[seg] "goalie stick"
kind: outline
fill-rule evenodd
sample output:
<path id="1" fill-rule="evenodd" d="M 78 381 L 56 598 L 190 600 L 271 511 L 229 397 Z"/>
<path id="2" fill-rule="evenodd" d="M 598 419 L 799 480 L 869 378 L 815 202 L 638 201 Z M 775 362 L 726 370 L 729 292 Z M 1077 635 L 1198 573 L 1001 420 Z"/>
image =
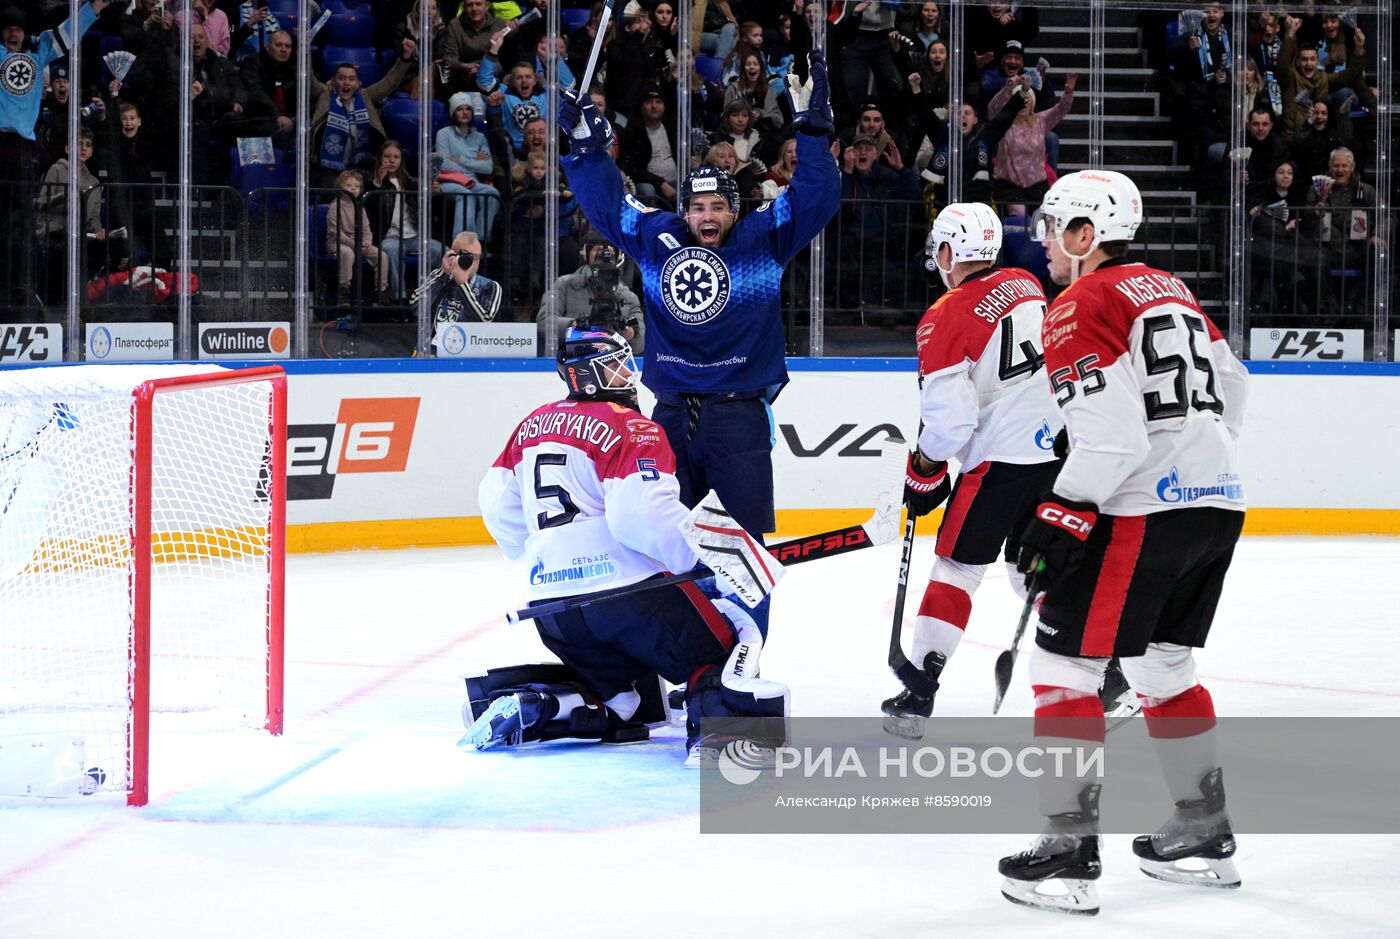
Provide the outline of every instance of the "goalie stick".
<path id="1" fill-rule="evenodd" d="M 679 528 L 703 565 L 686 572 L 648 579 L 632 584 L 535 605 L 506 614 L 508 622 L 561 613 L 573 609 L 651 589 L 698 580 L 712 575 L 726 583 L 730 591 L 751 609 L 760 604 L 784 574 L 784 567 L 765 552 L 762 545 L 737 524 L 723 507 L 712 490 L 683 520 Z"/>
<path id="2" fill-rule="evenodd" d="M 821 557 L 829 557 L 868 547 L 882 545 L 894 540 L 900 522 L 904 473 L 907 456 L 904 438 L 897 432 L 887 435 L 883 443 L 874 511 L 869 519 L 863 523 L 766 546 L 769 554 L 783 563 L 799 563 Z"/>
<path id="3" fill-rule="evenodd" d="M 902 504 L 903 479 L 906 456 L 903 437 L 897 431 L 886 436 L 882 449 L 874 511 L 864 523 L 766 546 L 767 555 L 781 564 L 794 564 L 838 555 L 892 541 L 898 528 Z M 637 592 L 701 579 L 711 574 L 709 570 L 697 569 L 564 600 L 556 601 L 506 613 L 510 623 L 545 615 L 553 615 L 567 610 Z"/>

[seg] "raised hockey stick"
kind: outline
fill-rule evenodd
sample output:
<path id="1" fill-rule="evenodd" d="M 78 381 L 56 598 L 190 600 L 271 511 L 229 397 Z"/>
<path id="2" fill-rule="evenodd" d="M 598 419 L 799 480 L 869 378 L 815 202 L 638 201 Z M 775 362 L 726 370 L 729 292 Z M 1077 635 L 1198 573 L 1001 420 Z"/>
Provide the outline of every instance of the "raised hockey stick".
<path id="1" fill-rule="evenodd" d="M 829 557 L 868 547 L 882 545 L 893 541 L 898 531 L 901 511 L 904 473 L 907 457 L 904 438 L 898 432 L 886 436 L 882 449 L 878 486 L 873 514 L 863 523 L 822 533 L 768 545 L 766 551 L 782 563 L 797 563 L 822 557 Z"/>
<path id="2" fill-rule="evenodd" d="M 576 85 L 576 91 L 581 101 L 587 95 L 603 45 L 611 18 L 616 0 L 606 0 L 603 8 L 586 67 Z"/>
<path id="3" fill-rule="evenodd" d="M 712 575 L 728 583 L 731 592 L 750 608 L 757 606 L 783 576 L 784 566 L 767 554 L 762 545 L 733 520 L 712 490 L 687 516 L 680 528 L 703 565 L 686 572 L 645 580 L 632 584 L 536 605 L 506 614 L 508 622 L 516 623 L 522 620 L 555 614 L 651 589 L 694 581 Z"/>
<path id="4" fill-rule="evenodd" d="M 1044 560 L 1037 559 L 1036 567 L 1027 584 L 1027 595 L 1010 648 L 1000 653 L 996 661 L 994 674 L 996 686 L 993 714 L 997 714 L 1009 687 L 1020 643 L 1035 603 L 1038 591 L 1040 576 L 1044 569 Z"/>

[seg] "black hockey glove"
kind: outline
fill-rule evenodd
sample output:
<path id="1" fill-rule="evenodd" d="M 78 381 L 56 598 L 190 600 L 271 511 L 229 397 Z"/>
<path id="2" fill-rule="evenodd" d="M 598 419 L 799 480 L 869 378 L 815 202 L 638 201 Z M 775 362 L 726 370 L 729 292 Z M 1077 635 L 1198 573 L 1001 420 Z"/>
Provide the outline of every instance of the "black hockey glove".
<path id="1" fill-rule="evenodd" d="M 560 96 L 556 124 L 570 137 L 572 153 L 580 155 L 609 148 L 613 138 L 611 127 L 590 98 L 584 97 L 581 101 L 576 92 L 571 90 Z"/>
<path id="2" fill-rule="evenodd" d="M 1029 576 L 1036 568 L 1036 560 L 1044 560 L 1044 569 L 1040 574 L 1038 590 L 1053 589 L 1054 585 L 1081 565 L 1086 552 L 1085 543 L 1097 521 L 1098 507 L 1092 503 L 1065 499 L 1051 492 L 1043 497 L 1021 536 L 1017 570 Z"/>
<path id="3" fill-rule="evenodd" d="M 1062 460 L 1067 458 L 1070 448 L 1067 427 L 1061 427 L 1053 442 L 1052 451 L 1055 457 Z"/>
<path id="4" fill-rule="evenodd" d="M 907 463 L 904 496 L 904 502 L 910 515 L 917 518 L 928 514 L 948 497 L 951 487 L 948 477 L 946 462 L 934 462 L 926 460 L 917 450 L 911 452 Z"/>
<path id="5" fill-rule="evenodd" d="M 835 133 L 834 121 L 830 100 L 830 88 L 827 64 L 824 54 L 819 50 L 813 50 L 808 57 L 810 78 L 812 87 L 806 109 L 795 118 L 794 123 L 799 131 L 813 136 L 829 136 Z"/>

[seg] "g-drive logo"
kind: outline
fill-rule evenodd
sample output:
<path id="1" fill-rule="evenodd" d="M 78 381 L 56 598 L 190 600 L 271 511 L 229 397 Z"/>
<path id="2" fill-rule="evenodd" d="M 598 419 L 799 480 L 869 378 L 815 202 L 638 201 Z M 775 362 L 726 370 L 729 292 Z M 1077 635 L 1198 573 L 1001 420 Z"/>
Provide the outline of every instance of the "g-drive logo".
<path id="1" fill-rule="evenodd" d="M 1210 496 L 1221 496 L 1233 501 L 1242 501 L 1244 497 L 1242 485 L 1237 474 L 1221 474 L 1217 479 L 1217 485 L 1204 487 L 1180 486 L 1177 467 L 1173 466 L 1168 473 L 1157 482 L 1157 497 L 1165 503 L 1191 503 Z"/>
<path id="2" fill-rule="evenodd" d="M 335 423 L 288 425 L 287 495 L 288 501 L 331 499 L 337 475 L 359 473 L 392 473 L 405 471 L 421 399 L 417 397 L 400 398 L 346 398 L 341 401 Z"/>

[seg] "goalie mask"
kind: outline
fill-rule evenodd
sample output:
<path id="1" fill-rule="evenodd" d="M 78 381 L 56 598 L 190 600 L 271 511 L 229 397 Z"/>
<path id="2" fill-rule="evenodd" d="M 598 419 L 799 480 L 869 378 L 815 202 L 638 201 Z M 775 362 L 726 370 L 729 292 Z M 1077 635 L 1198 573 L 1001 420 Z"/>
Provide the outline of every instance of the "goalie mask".
<path id="1" fill-rule="evenodd" d="M 577 324 L 567 328 L 556 357 L 557 372 L 569 388 L 568 397 L 572 399 L 615 401 L 636 409 L 639 372 L 630 345 L 623 337 L 605 326 Z"/>

